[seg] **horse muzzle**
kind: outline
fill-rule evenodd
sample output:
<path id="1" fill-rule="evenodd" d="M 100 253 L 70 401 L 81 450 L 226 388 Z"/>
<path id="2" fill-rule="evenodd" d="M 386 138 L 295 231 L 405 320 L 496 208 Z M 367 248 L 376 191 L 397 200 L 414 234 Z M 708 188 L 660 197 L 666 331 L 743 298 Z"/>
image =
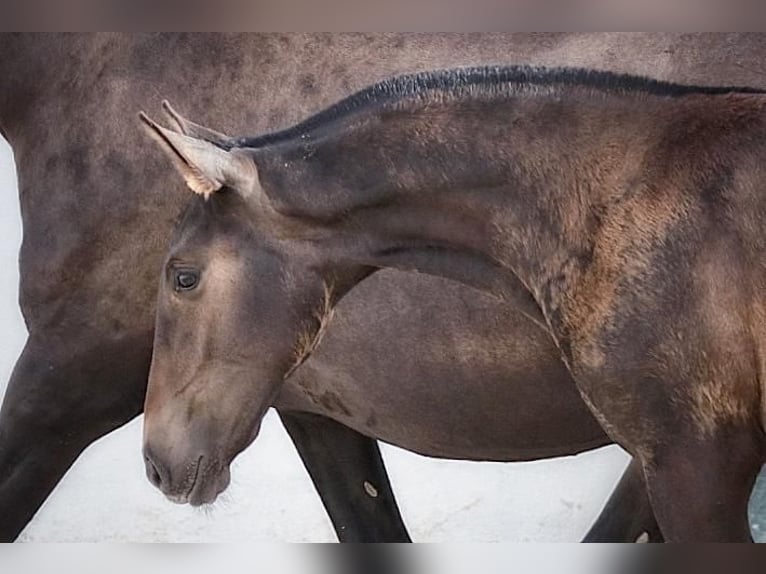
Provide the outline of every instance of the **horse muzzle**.
<path id="1" fill-rule="evenodd" d="M 193 506 L 199 506 L 213 503 L 219 495 L 228 487 L 230 480 L 230 473 L 228 465 L 222 466 L 211 458 L 204 455 L 193 457 L 185 464 L 169 465 L 149 447 L 144 448 L 144 459 L 147 478 L 156 487 L 171 501 L 177 504 L 189 504 Z"/>

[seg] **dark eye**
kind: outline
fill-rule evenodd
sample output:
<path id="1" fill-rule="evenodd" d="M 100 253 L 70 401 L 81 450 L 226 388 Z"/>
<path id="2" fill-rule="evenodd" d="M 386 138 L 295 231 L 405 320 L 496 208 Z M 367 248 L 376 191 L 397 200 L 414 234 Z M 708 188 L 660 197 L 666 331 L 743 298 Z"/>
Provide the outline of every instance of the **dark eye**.
<path id="1" fill-rule="evenodd" d="M 199 273 L 197 270 L 187 269 L 179 269 L 174 271 L 174 287 L 175 291 L 186 291 L 194 289 L 197 285 L 199 281 Z"/>

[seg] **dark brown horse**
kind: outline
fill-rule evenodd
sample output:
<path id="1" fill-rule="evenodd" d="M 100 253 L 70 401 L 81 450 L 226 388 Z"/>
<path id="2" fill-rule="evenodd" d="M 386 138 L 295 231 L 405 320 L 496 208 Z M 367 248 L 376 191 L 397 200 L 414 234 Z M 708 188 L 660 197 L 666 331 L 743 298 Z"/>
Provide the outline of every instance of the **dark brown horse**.
<path id="1" fill-rule="evenodd" d="M 7 389 L 0 418 L 0 540 L 11 540 L 18 534 L 82 450 L 97 438 L 141 413 L 150 359 L 157 275 L 172 224 L 187 200 L 128 118 L 117 110 L 146 108 L 164 94 L 211 124 L 258 133 L 284 126 L 373 81 L 392 74 L 428 68 L 513 60 L 553 65 L 579 64 L 704 83 L 764 84 L 760 71 L 766 45 L 761 35 L 672 34 L 308 35 L 61 35 L 43 36 L 2 34 L 0 42 L 0 130 L 13 147 L 18 168 L 24 235 L 20 261 L 21 305 L 30 336 Z M 512 384 L 519 393 L 518 424 L 535 424 L 541 408 L 556 404 L 587 433 L 596 427 L 567 385 L 570 376 L 557 360 L 549 337 L 517 312 L 455 283 L 394 272 L 378 273 L 343 301 L 321 347 L 290 379 L 303 386 L 335 378 L 381 388 L 390 378 L 475 381 L 478 385 Z M 406 539 L 374 441 L 330 419 L 284 412 L 280 413 L 319 491 L 342 539 Z M 627 540 L 642 530 L 641 497 L 632 496 L 632 480 L 625 480 L 620 513 L 608 512 L 599 535 Z M 483 328 L 488 353 L 477 355 L 459 341 Z M 372 476 L 381 496 L 373 500 L 358 485 Z M 498 358 L 500 350 L 520 349 L 518 365 Z M 422 350 L 419 362 L 398 361 L 415 346 Z M 450 343 L 435 335 L 452 332 Z M 369 361 L 385 354 L 391 362 Z M 240 105 L 255 99 L 257 107 Z"/>
<path id="2" fill-rule="evenodd" d="M 660 528 L 670 541 L 750 541 L 746 503 L 766 453 L 766 389 L 760 376 L 766 357 L 765 313 L 766 201 L 766 94 L 747 88 L 704 88 L 591 71 L 490 67 L 408 75 L 378 83 L 289 129 L 254 139 L 227 140 L 189 123 L 166 107 L 176 130 L 163 129 L 142 114 L 144 124 L 197 196 L 177 228 L 162 272 L 152 365 L 145 409 L 145 453 L 149 478 L 171 499 L 196 504 L 212 501 L 229 484 L 228 463 L 257 436 L 262 413 L 281 395 L 299 410 L 335 417 L 351 428 L 425 454 L 511 461 L 574 452 L 588 446 L 555 417 L 544 421 L 564 439 L 528 449 L 517 439 L 516 403 L 506 388 L 464 382 L 392 381 L 380 388 L 332 379 L 303 388 L 284 380 L 309 354 L 328 326 L 336 304 L 360 282 L 381 268 L 411 269 L 460 281 L 501 300 L 550 335 L 587 405 L 609 435 L 640 462 Z M 467 328 L 459 343 L 477 356 L 486 351 L 481 331 Z M 396 361 L 418 362 L 415 349 Z"/>

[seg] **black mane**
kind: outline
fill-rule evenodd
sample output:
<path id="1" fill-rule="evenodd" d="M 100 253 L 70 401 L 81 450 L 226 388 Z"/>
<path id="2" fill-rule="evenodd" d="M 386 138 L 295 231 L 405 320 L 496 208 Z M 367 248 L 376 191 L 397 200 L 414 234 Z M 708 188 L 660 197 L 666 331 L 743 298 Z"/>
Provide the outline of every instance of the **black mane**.
<path id="1" fill-rule="evenodd" d="M 642 93 L 657 96 L 674 97 L 696 94 L 714 95 L 732 93 L 762 94 L 766 91 L 750 87 L 685 85 L 627 74 L 576 68 L 553 68 L 522 66 L 487 66 L 433 71 L 398 76 L 376 83 L 349 96 L 298 124 L 283 130 L 252 138 L 241 138 L 233 140 L 231 147 L 261 147 L 303 135 L 325 124 L 345 117 L 370 105 L 381 106 L 413 98 L 425 101 L 437 94 L 454 97 L 462 95 L 486 93 L 512 96 L 532 87 L 567 86 L 584 87 L 615 94 Z"/>

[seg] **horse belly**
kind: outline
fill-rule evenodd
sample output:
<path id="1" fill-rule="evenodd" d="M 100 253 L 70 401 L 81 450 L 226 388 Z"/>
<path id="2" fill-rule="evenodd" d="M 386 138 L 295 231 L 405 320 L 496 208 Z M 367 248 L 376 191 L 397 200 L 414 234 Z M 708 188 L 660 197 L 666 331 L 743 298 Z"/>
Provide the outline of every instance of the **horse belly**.
<path id="1" fill-rule="evenodd" d="M 345 298 L 319 350 L 288 380 L 276 405 L 328 416 L 362 433 L 421 454 L 438 457 L 473 460 L 519 461 L 573 454 L 610 442 L 584 405 L 549 336 L 522 315 L 467 287 L 432 277 L 394 272 L 378 273 Z"/>

